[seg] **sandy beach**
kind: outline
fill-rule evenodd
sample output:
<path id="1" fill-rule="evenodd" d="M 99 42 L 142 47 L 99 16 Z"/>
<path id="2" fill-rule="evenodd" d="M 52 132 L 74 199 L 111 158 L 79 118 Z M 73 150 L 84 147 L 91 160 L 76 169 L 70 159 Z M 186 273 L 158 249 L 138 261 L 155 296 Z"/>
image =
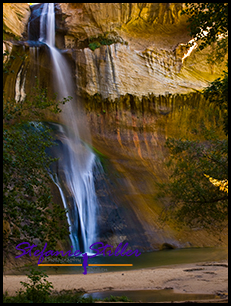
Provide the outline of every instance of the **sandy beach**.
<path id="1" fill-rule="evenodd" d="M 222 262 L 209 262 L 189 264 L 176 265 L 159 267 L 128 271 L 98 273 L 85 275 L 81 274 L 74 274 L 50 275 L 49 279 L 53 284 L 55 290 L 59 291 L 63 289 L 69 290 L 72 289 L 82 289 L 87 292 L 93 292 L 109 290 L 139 290 L 162 289 L 170 288 L 179 293 L 191 293 L 214 294 L 227 299 L 228 295 L 228 262 Z M 3 292 L 7 291 L 9 295 L 14 295 L 17 290 L 21 287 L 20 281 L 27 281 L 27 277 L 20 275 L 3 275 Z"/>

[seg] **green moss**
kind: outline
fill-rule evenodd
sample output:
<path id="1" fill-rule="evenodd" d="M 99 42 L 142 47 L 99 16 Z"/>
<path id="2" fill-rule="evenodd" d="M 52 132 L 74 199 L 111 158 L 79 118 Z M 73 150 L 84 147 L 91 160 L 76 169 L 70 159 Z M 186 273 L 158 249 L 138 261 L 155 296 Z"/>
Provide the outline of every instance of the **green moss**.
<path id="1" fill-rule="evenodd" d="M 114 39 L 114 40 L 107 38 L 108 32 L 106 32 L 102 35 L 100 35 L 96 37 L 92 36 L 88 38 L 89 42 L 88 47 L 93 51 L 97 48 L 98 48 L 102 45 L 110 45 L 116 42 L 118 40 Z"/>
<path id="2" fill-rule="evenodd" d="M 93 51 L 97 48 L 98 48 L 102 45 L 111 45 L 111 44 L 119 42 L 119 43 L 128 45 L 128 42 L 123 40 L 122 38 L 118 36 L 118 34 L 114 31 L 110 32 L 105 32 L 104 34 L 96 36 L 91 36 L 85 41 L 88 47 Z"/>
<path id="3" fill-rule="evenodd" d="M 91 150 L 97 155 L 100 157 L 105 158 L 107 158 L 106 155 L 105 155 L 99 151 L 93 146 L 90 146 Z"/>
<path id="4" fill-rule="evenodd" d="M 102 45 L 100 43 L 96 41 L 96 42 L 91 43 L 89 44 L 89 48 L 93 51 L 97 48 L 98 48 Z"/>
<path id="5" fill-rule="evenodd" d="M 109 39 L 104 39 L 100 41 L 100 44 L 103 45 L 109 45 L 113 44 L 113 41 Z"/>

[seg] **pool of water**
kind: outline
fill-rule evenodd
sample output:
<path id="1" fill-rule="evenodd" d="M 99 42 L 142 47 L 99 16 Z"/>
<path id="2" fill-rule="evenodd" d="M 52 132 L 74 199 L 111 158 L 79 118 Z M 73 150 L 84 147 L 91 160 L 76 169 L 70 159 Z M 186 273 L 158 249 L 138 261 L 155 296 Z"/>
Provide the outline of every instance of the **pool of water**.
<path id="1" fill-rule="evenodd" d="M 125 256 L 99 256 L 92 258 L 88 258 L 88 264 L 131 264 L 134 266 L 123 266 L 119 267 L 111 266 L 100 267 L 94 266 L 87 266 L 88 273 L 101 273 L 117 271 L 124 271 L 154 267 L 178 264 L 183 264 L 200 262 L 209 261 L 220 261 L 227 260 L 228 256 L 227 248 L 216 247 L 212 248 L 197 248 L 177 249 L 157 251 L 153 252 L 141 253 L 141 255 L 137 257 L 133 255 L 129 257 Z M 40 268 L 45 271 L 49 274 L 76 274 L 83 273 L 83 267 L 72 266 L 52 267 L 44 267 L 44 266 Z M 75 264 L 82 264 L 83 261 L 82 257 L 73 258 L 65 256 L 60 263 Z M 11 271 L 6 274 L 26 274 L 22 269 L 17 271 Z M 53 263 L 55 262 L 43 260 L 43 263 Z"/>
<path id="2" fill-rule="evenodd" d="M 128 291 L 113 291 L 113 290 L 101 292 L 88 293 L 83 295 L 83 297 L 87 297 L 91 296 L 94 298 L 103 299 L 108 298 L 112 295 L 113 296 L 125 296 L 129 298 L 131 300 L 135 302 L 162 302 L 179 301 L 202 300 L 215 299 L 216 297 L 215 295 L 209 294 L 187 294 L 174 292 L 174 290 L 170 289 L 164 289 L 162 290 L 140 290 L 132 291 L 134 290 Z"/>

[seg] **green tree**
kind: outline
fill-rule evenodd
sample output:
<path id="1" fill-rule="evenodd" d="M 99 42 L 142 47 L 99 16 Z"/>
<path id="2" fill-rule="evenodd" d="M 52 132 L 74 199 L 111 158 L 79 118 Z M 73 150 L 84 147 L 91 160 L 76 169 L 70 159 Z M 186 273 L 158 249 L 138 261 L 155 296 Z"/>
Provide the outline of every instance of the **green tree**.
<path id="1" fill-rule="evenodd" d="M 192 226 L 202 226 L 211 229 L 222 229 L 227 225 L 228 205 L 228 193 L 225 193 L 215 185 L 211 183 L 208 177 L 220 181 L 228 183 L 228 141 L 226 137 L 215 133 L 216 128 L 214 125 L 213 129 L 208 130 L 204 126 L 201 133 L 198 137 L 199 141 L 191 141 L 188 139 L 178 139 L 169 138 L 166 143 L 169 150 L 170 156 L 169 161 L 167 165 L 171 171 L 169 182 L 160 185 L 161 190 L 160 195 L 161 196 L 170 198 L 169 203 L 165 209 L 162 216 L 166 218 L 170 216 L 176 218 L 177 222 L 186 224 Z M 182 13 L 187 15 L 192 38 L 199 43 L 199 51 L 212 44 L 215 48 L 215 53 L 207 59 L 212 62 L 216 61 L 219 62 L 224 59 L 228 49 L 228 3 L 186 3 L 186 8 Z M 224 133 L 228 136 L 228 72 L 224 72 L 223 78 L 218 78 L 207 87 L 202 93 L 206 98 L 211 107 L 218 107 L 221 112 Z"/>
<path id="2" fill-rule="evenodd" d="M 210 83 L 210 84 L 203 92 L 204 95 L 206 99 L 208 99 L 209 103 L 215 105 L 221 110 L 221 114 L 223 119 L 223 129 L 225 134 L 228 135 L 228 72 L 224 71 L 223 76 L 223 78 L 218 78 L 214 81 Z"/>
<path id="3" fill-rule="evenodd" d="M 54 145 L 54 139 L 51 135 L 51 130 L 45 125 L 40 122 L 44 117 L 44 112 L 59 113 L 61 110 L 59 104 L 69 101 L 71 97 L 69 97 L 57 102 L 55 98 L 49 99 L 47 95 L 47 90 L 39 87 L 38 84 L 31 90 L 32 94 L 27 96 L 24 101 L 17 103 L 4 98 L 3 101 L 3 222 L 4 226 L 3 231 L 3 244 L 4 256 L 10 251 L 14 252 L 17 244 L 23 241 L 44 245 L 46 241 L 50 247 L 55 247 L 58 240 L 66 238 L 68 234 L 65 211 L 58 205 L 52 202 L 50 187 L 51 180 L 48 173 L 49 167 L 56 159 L 52 158 L 46 153 L 46 149 Z M 9 66 L 3 71 L 8 73 Z"/>
<path id="4" fill-rule="evenodd" d="M 187 22 L 189 23 L 190 34 L 199 45 L 198 50 L 202 50 L 208 46 L 213 46 L 214 51 L 208 57 L 208 61 L 219 65 L 225 58 L 228 52 L 228 3 L 220 3 L 186 3 L 186 8 L 182 12 L 182 14 L 186 14 L 188 18 Z M 228 135 L 228 72 L 224 71 L 223 78 L 218 78 L 207 87 L 203 92 L 204 96 L 212 103 L 216 105 L 221 109 L 223 118 L 224 130 L 225 134 Z M 227 62 L 227 69 L 228 67 L 228 60 Z"/>
<path id="5" fill-rule="evenodd" d="M 190 34 L 199 45 L 198 51 L 203 49 L 208 46 L 213 46 L 214 52 L 211 52 L 208 57 L 208 61 L 214 64 L 219 64 L 223 61 L 228 52 L 228 3 L 223 3 L 186 3 L 186 8 L 182 12 L 182 14 L 186 14 L 188 18 L 187 22 L 189 23 Z M 218 78 L 207 87 L 203 92 L 206 98 L 212 103 L 218 106 L 222 112 L 224 128 L 224 132 L 228 135 L 228 72 L 224 71 L 223 78 Z M 228 67 L 228 60 L 227 62 L 227 69 Z"/>
<path id="6" fill-rule="evenodd" d="M 170 198 L 168 206 L 166 206 L 162 216 L 165 219 L 170 216 L 176 219 L 178 224 L 184 224 L 193 227 L 197 226 L 209 229 L 223 229 L 226 223 L 228 212 L 228 194 L 223 191 L 209 181 L 205 174 L 218 180 L 228 180 L 228 143 L 227 139 L 220 140 L 216 137 L 215 132 L 204 128 L 204 135 L 205 137 L 203 141 L 191 141 L 187 139 L 168 139 L 166 143 L 170 153 L 170 158 L 167 164 L 168 168 L 172 170 L 168 183 L 160 184 L 161 191 L 160 196 L 165 197 L 166 195 Z"/>
<path id="7" fill-rule="evenodd" d="M 228 51 L 228 3 L 220 3 L 186 3 L 186 8 L 182 12 L 182 14 L 186 14 L 188 18 L 187 22 L 189 23 L 190 34 L 199 45 L 199 50 L 203 50 L 205 47 L 214 45 L 216 51 L 207 58 L 214 63 L 220 63 Z"/>

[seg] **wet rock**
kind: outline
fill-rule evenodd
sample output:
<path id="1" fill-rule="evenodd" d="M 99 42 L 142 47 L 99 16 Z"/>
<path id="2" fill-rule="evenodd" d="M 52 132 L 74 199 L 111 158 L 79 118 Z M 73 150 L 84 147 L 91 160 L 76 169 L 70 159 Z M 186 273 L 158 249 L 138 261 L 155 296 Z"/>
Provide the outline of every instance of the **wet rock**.
<path id="1" fill-rule="evenodd" d="M 161 250 L 170 249 L 174 249 L 177 248 L 173 245 L 168 243 L 163 243 L 160 248 Z"/>

